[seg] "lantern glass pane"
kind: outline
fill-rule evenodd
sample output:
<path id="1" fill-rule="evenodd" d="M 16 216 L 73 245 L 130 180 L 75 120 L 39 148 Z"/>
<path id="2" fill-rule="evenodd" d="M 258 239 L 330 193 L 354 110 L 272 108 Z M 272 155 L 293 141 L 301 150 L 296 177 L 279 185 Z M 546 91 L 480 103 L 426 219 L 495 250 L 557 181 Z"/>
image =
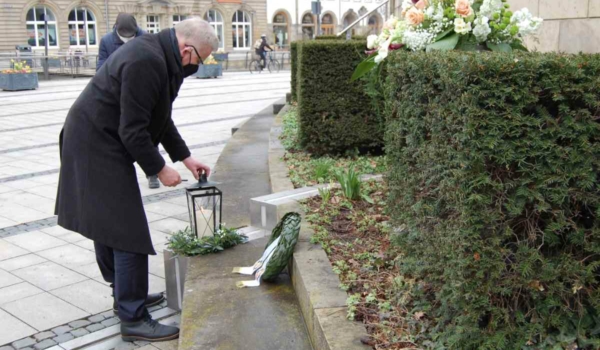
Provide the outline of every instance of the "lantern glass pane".
<path id="1" fill-rule="evenodd" d="M 211 188 L 207 189 L 187 190 L 188 207 L 190 219 L 190 226 L 198 238 L 213 235 L 220 229 L 221 223 L 221 192 L 215 188 Z"/>

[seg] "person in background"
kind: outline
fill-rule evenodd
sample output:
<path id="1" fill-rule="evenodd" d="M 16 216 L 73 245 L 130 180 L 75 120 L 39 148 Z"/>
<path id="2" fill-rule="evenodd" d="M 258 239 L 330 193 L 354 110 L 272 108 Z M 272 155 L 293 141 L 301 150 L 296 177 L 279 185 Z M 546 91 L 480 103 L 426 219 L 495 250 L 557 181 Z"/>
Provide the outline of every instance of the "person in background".
<path id="1" fill-rule="evenodd" d="M 125 43 L 141 35 L 145 34 L 145 32 L 137 26 L 137 21 L 133 15 L 126 13 L 119 13 L 112 32 L 107 34 L 102 37 L 100 44 L 98 61 L 96 71 L 99 70 L 110 56 Z"/>
<path id="2" fill-rule="evenodd" d="M 110 56 L 124 44 L 133 39 L 147 33 L 139 28 L 135 18 L 133 15 L 126 13 L 119 13 L 112 33 L 107 33 L 101 40 L 98 61 L 96 71 L 98 71 Z M 149 189 L 155 189 L 160 188 L 160 183 L 157 176 L 147 176 Z"/>
<path id="3" fill-rule="evenodd" d="M 261 34 L 261 39 L 256 42 L 255 45 L 255 52 L 261 59 L 261 65 L 263 70 L 266 66 L 266 49 L 267 47 L 270 51 L 274 50 L 268 45 L 265 34 Z"/>

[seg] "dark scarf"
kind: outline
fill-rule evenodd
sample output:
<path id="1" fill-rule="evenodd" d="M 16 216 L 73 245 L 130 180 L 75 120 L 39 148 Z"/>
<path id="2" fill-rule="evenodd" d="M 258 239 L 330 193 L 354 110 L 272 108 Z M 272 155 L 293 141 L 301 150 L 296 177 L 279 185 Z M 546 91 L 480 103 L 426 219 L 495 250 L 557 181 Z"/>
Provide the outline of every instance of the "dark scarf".
<path id="1" fill-rule="evenodd" d="M 178 47 L 178 41 L 174 29 L 166 29 L 158 33 L 159 42 L 165 54 L 166 62 L 167 60 L 170 94 L 172 103 L 174 101 L 183 82 L 183 67 L 181 61 L 181 56 Z"/>

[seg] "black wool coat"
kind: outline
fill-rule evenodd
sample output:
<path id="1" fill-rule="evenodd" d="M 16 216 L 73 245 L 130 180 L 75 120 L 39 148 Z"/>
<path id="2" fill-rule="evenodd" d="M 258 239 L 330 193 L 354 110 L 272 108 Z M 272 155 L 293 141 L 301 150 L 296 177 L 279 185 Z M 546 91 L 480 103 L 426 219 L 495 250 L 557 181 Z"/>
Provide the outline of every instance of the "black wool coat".
<path id="1" fill-rule="evenodd" d="M 119 250 L 144 254 L 155 254 L 153 247 L 138 185 L 134 163 L 138 163 L 147 175 L 156 175 L 166 163 L 155 146 L 161 143 L 173 161 L 181 161 L 190 156 L 190 152 L 171 119 L 172 104 L 183 81 L 183 69 L 174 30 L 167 29 L 155 35 L 144 35 L 125 45 L 111 56 L 93 78 L 70 109 L 60 137 L 61 166 L 56 207 L 59 226 L 77 232 L 94 241 Z"/>

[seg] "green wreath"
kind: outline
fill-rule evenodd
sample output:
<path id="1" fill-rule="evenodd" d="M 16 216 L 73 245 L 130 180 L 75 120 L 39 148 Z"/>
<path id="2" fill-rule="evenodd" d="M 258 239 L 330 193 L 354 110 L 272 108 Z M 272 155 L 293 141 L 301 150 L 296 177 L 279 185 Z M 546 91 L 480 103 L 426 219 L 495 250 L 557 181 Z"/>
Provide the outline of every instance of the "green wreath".
<path id="1" fill-rule="evenodd" d="M 266 265 L 264 273 L 262 275 L 262 280 L 267 281 L 272 281 L 278 276 L 287 265 L 294 251 L 295 246 L 298 240 L 300 230 L 301 216 L 295 212 L 290 212 L 285 215 L 272 231 L 272 234 L 265 248 L 272 244 L 277 238 L 281 237 L 278 244 L 272 254 Z"/>

